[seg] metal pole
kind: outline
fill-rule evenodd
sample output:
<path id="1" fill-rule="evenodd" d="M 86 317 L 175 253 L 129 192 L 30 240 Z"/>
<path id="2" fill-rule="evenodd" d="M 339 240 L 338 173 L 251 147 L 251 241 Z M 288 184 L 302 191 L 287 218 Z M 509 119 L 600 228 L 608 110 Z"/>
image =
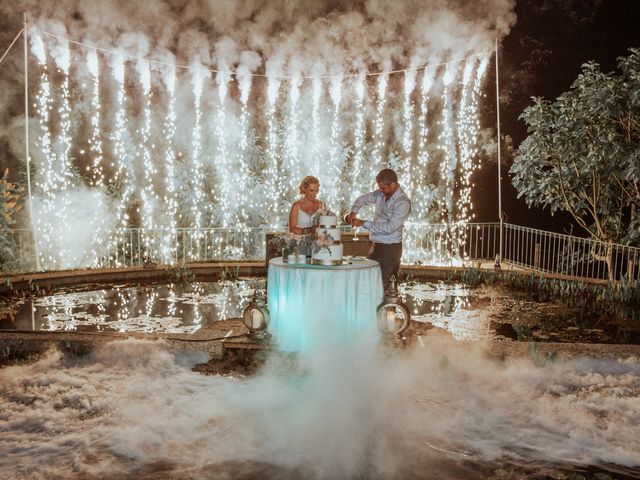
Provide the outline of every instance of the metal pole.
<path id="1" fill-rule="evenodd" d="M 29 136 L 29 113 L 28 68 L 28 37 L 27 14 L 25 11 L 23 17 L 24 55 L 24 88 L 25 110 L 25 154 L 27 174 L 28 203 L 29 209 L 29 217 L 32 229 L 32 233 L 34 245 L 34 249 L 36 260 L 36 269 L 40 272 L 40 260 L 39 256 L 36 225 L 33 219 L 33 212 L 30 167 Z"/>
<path id="2" fill-rule="evenodd" d="M 495 41 L 495 54 L 496 76 L 496 102 L 497 124 L 497 151 L 498 173 L 498 209 L 500 226 L 499 241 L 499 252 L 498 257 L 495 264 L 500 265 L 503 255 L 503 233 L 504 229 L 502 209 L 501 180 L 501 144 L 500 121 L 499 87 L 499 70 L 498 47 L 498 40 L 496 36 Z"/>

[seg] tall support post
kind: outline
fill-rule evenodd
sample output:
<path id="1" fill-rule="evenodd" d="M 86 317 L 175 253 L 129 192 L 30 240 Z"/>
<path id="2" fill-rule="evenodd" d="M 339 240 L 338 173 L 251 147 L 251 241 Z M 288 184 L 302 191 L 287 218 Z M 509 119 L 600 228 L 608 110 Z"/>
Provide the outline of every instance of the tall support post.
<path id="1" fill-rule="evenodd" d="M 29 219 L 31 226 L 34 245 L 34 250 L 36 261 L 36 269 L 40 272 L 40 262 L 37 237 L 37 229 L 33 217 L 33 210 L 30 165 L 29 138 L 29 102 L 28 79 L 28 36 L 27 13 L 24 11 L 23 18 L 24 57 L 24 75 L 25 123 L 25 155 L 27 175 L 28 204 L 29 208 Z"/>
<path id="2" fill-rule="evenodd" d="M 498 176 L 498 215 L 500 224 L 499 239 L 499 251 L 498 256 L 496 259 L 496 267 L 499 268 L 503 257 L 503 247 L 504 223 L 502 207 L 501 176 L 501 144 L 500 121 L 499 85 L 499 78 L 498 39 L 496 36 L 495 41 L 495 56 L 496 78 L 496 102 L 497 124 L 497 154 Z"/>

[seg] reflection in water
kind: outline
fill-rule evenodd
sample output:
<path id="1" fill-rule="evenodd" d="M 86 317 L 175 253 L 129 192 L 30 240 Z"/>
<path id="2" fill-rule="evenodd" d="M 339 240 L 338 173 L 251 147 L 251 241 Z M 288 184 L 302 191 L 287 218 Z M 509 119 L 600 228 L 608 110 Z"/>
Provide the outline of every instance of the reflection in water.
<path id="1" fill-rule="evenodd" d="M 0 329 L 62 331 L 60 330 L 171 333 L 191 333 L 219 320 L 240 317 L 256 288 L 265 288 L 265 279 L 248 279 L 237 281 L 224 281 L 212 283 L 195 283 L 185 286 L 167 285 L 123 288 L 85 292 L 74 292 L 38 298 L 31 304 L 18 299 L 9 311 L 18 311 L 15 320 L 0 316 Z M 635 325 L 621 326 L 598 315 L 589 318 L 587 312 L 568 309 L 558 305 L 522 300 L 510 292 L 493 287 L 470 288 L 458 283 L 433 282 L 421 283 L 409 282 L 399 285 L 400 294 L 410 310 L 414 321 L 426 322 L 450 332 L 454 338 L 462 340 L 476 340 L 499 338 L 601 343 L 640 343 L 640 333 Z"/>
<path id="2" fill-rule="evenodd" d="M 0 319 L 0 329 L 63 331 L 104 331 L 162 333 L 193 333 L 208 323 L 240 316 L 244 307 L 250 300 L 255 288 L 264 288 L 264 279 L 243 280 L 208 283 L 194 283 L 188 286 L 170 285 L 135 287 L 118 287 L 108 290 L 65 293 L 38 298 L 32 302 L 26 302 L 20 305 L 16 320 Z"/>
<path id="3" fill-rule="evenodd" d="M 120 308 L 116 308 L 117 325 L 126 325 L 127 321 L 130 317 L 129 301 L 127 297 L 130 292 L 129 290 L 122 291 L 118 288 L 116 291 L 117 298 L 117 302 L 119 302 Z M 122 328 L 116 328 L 118 331 L 123 332 Z M 118 303 L 115 304 L 118 305 Z"/>
<path id="4" fill-rule="evenodd" d="M 208 323 L 241 316 L 243 309 L 252 297 L 256 288 L 265 288 L 265 279 L 249 279 L 236 281 L 223 281 L 212 283 L 193 283 L 187 286 L 169 285 L 137 287 L 116 287 L 110 290 L 66 293 L 39 298 L 33 302 L 33 312 L 29 305 L 21 305 L 16 320 L 12 322 L 0 319 L 0 328 L 28 330 L 37 329 L 52 331 L 70 330 L 163 333 L 193 333 Z M 470 290 L 461 285 L 439 283 L 401 284 L 400 290 L 403 300 L 410 308 L 413 320 L 425 322 L 450 330 L 457 339 L 474 339 L 485 338 L 489 335 L 486 312 L 469 308 Z"/>
<path id="5" fill-rule="evenodd" d="M 418 283 L 401 285 L 400 290 L 403 301 L 408 305 L 412 314 L 412 320 L 420 322 L 428 322 L 438 327 L 448 330 L 458 340 L 486 339 L 490 337 L 489 322 L 487 312 L 480 309 L 472 309 L 470 303 L 471 291 L 462 284 L 449 284 L 441 283 Z"/>

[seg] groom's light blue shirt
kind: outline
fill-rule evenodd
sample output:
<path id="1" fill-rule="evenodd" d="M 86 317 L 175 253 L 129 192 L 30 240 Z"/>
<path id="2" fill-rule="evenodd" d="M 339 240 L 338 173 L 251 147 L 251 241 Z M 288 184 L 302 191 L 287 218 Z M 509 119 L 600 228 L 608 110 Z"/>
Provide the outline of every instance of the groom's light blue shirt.
<path id="1" fill-rule="evenodd" d="M 363 195 L 356 200 L 351 208 L 351 212 L 357 213 L 364 206 L 370 204 L 375 204 L 375 215 L 372 221 L 368 220 L 364 222 L 364 228 L 368 229 L 371 234 L 371 238 L 374 242 L 386 244 L 401 243 L 402 239 L 403 226 L 411 211 L 411 202 L 409 198 L 402 188 L 400 186 L 387 201 L 384 193 L 378 190 Z"/>

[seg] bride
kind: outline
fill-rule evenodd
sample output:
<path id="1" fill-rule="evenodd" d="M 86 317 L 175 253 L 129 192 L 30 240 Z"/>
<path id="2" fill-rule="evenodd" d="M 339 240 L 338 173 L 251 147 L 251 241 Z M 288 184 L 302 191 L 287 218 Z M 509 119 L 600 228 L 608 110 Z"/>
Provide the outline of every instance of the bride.
<path id="1" fill-rule="evenodd" d="M 324 204 L 316 198 L 318 194 L 320 186 L 319 180 L 313 176 L 307 176 L 303 178 L 299 187 L 299 193 L 304 196 L 292 205 L 289 216 L 289 228 L 292 233 L 299 234 L 312 234 L 314 230 L 314 216 L 320 208 L 324 208 Z"/>

